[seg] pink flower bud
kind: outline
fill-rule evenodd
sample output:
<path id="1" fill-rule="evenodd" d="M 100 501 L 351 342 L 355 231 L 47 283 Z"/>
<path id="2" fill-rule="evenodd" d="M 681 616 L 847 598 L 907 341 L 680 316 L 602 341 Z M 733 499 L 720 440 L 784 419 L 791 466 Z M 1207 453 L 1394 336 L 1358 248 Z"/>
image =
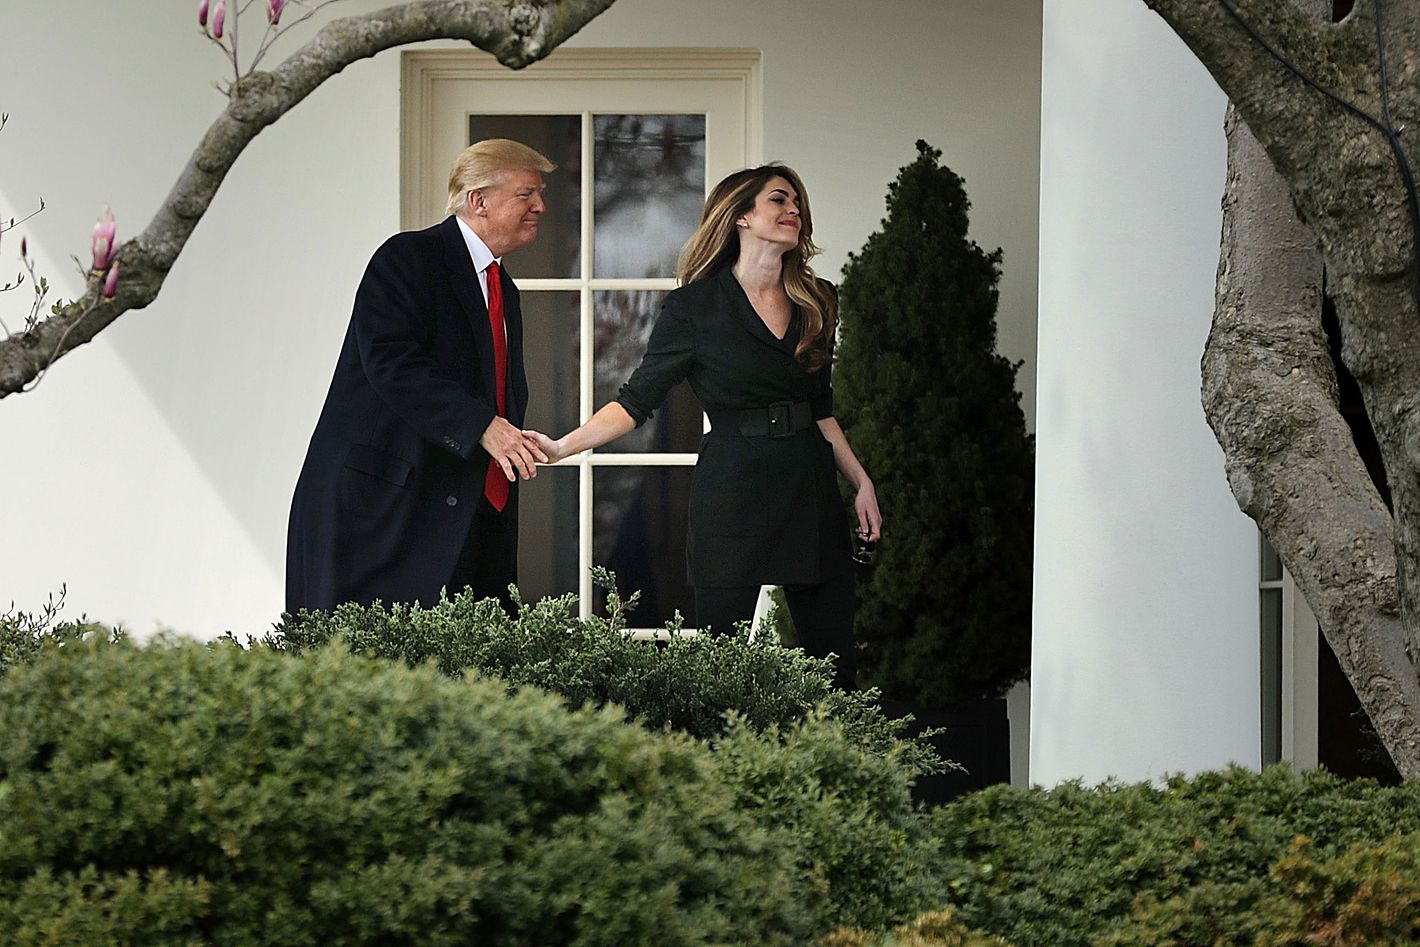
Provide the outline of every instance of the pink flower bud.
<path id="1" fill-rule="evenodd" d="M 27 257 L 27 237 L 22 237 L 21 241 L 20 250 L 20 256 L 23 258 Z"/>
<path id="2" fill-rule="evenodd" d="M 112 299 L 116 294 L 120 265 L 119 261 L 115 260 L 109 269 L 103 284 L 102 294 L 104 299 Z"/>
<path id="3" fill-rule="evenodd" d="M 104 213 L 99 219 L 94 228 L 92 240 L 92 268 L 96 271 L 102 272 L 106 269 L 116 252 L 116 225 L 110 208 L 106 207 Z"/>
<path id="4" fill-rule="evenodd" d="M 222 39 L 226 13 L 226 4 L 225 0 L 217 0 L 212 20 L 212 31 L 215 38 Z"/>
<path id="5" fill-rule="evenodd" d="M 274 26 L 278 24 L 284 7 L 286 4 L 286 0 L 266 0 L 267 14 L 269 23 Z"/>
<path id="6" fill-rule="evenodd" d="M 207 25 L 209 8 L 209 4 L 208 0 L 200 0 L 198 11 L 198 21 L 200 26 L 205 28 Z"/>

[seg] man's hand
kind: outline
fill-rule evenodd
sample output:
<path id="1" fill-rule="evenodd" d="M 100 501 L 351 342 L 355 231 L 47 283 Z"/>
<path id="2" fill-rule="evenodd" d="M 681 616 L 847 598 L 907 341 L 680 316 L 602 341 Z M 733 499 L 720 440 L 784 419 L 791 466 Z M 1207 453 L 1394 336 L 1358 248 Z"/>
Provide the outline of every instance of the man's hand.
<path id="1" fill-rule="evenodd" d="M 538 445 L 525 438 L 522 431 L 502 417 L 495 417 L 478 442 L 502 468 L 509 481 L 515 481 L 519 474 L 525 480 L 536 477 L 536 462 L 548 463 L 548 458 Z"/>

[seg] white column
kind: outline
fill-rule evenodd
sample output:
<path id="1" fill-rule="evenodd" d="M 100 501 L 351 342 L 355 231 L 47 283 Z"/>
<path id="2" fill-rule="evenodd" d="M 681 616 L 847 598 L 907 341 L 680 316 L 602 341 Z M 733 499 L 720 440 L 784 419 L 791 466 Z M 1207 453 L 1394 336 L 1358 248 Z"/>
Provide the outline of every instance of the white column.
<path id="1" fill-rule="evenodd" d="M 1201 410 L 1199 362 L 1212 313 L 1225 165 L 1222 92 L 1181 42 L 1140 0 L 1047 0 L 1044 4 L 1037 435 L 1038 465 L 1030 777 L 1044 786 L 1072 777 L 1138 779 L 1260 761 L 1257 535 L 1228 492 L 1221 454 Z"/>

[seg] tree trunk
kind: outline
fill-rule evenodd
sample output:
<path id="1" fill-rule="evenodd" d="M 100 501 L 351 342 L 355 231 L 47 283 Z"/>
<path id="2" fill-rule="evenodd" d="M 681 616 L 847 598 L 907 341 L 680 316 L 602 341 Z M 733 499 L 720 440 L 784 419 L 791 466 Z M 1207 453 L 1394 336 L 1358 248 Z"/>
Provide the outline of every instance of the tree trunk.
<path id="1" fill-rule="evenodd" d="M 1205 409 L 1227 456 L 1228 477 L 1241 507 L 1257 520 L 1305 594 L 1374 726 L 1403 776 L 1420 777 L 1420 683 L 1414 661 L 1420 616 L 1420 411 L 1420 320 L 1413 262 L 1416 237 L 1396 149 L 1409 150 L 1390 132 L 1420 119 L 1420 93 L 1413 54 L 1420 42 L 1420 8 L 1409 0 L 1368 0 L 1338 24 L 1329 23 L 1328 4 L 1316 0 L 1143 0 L 1169 23 L 1221 85 L 1281 176 L 1270 183 L 1240 175 L 1265 163 L 1234 129 L 1214 329 L 1204 363 Z M 1384 509 L 1335 405 L 1335 382 L 1317 317 L 1319 274 L 1304 226 L 1288 219 L 1295 205 L 1319 243 L 1341 328 L 1342 359 L 1358 383 L 1384 459 L 1394 516 Z"/>
<path id="2" fill-rule="evenodd" d="M 1229 171 L 1223 202 L 1223 232 L 1214 320 L 1203 358 L 1203 400 L 1206 415 L 1225 453 L 1228 479 L 1241 509 L 1256 520 L 1283 559 L 1318 618 L 1322 631 L 1396 764 L 1405 776 L 1420 776 L 1420 681 L 1406 651 L 1399 609 L 1392 521 L 1356 450 L 1349 427 L 1337 409 L 1336 380 L 1321 323 L 1322 263 L 1311 229 L 1297 217 L 1288 189 L 1258 143 L 1230 106 L 1226 120 Z"/>

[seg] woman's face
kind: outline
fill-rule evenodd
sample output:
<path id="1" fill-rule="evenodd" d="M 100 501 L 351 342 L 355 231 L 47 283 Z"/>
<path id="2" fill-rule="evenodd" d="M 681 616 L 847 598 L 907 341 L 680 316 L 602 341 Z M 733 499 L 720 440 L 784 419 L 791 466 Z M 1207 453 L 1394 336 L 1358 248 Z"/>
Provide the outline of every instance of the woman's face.
<path id="1" fill-rule="evenodd" d="M 786 246 L 785 250 L 791 249 L 798 244 L 803 222 L 800 215 L 799 196 L 790 183 L 783 177 L 775 176 L 768 181 L 756 197 L 753 208 L 739 219 L 743 225 L 740 232 L 742 242 L 748 237 Z"/>

